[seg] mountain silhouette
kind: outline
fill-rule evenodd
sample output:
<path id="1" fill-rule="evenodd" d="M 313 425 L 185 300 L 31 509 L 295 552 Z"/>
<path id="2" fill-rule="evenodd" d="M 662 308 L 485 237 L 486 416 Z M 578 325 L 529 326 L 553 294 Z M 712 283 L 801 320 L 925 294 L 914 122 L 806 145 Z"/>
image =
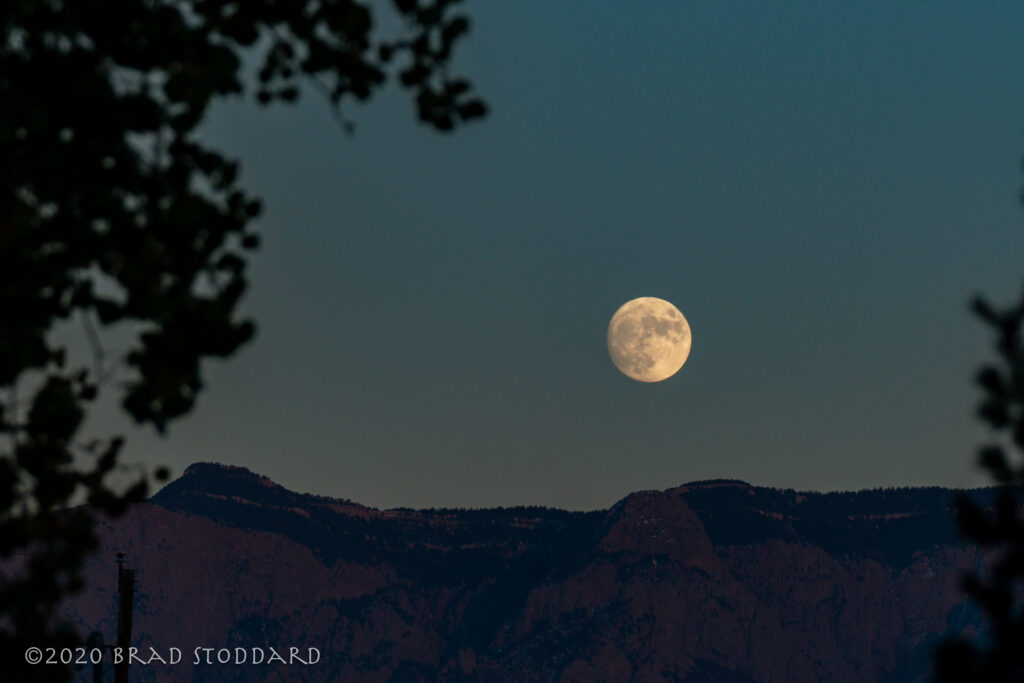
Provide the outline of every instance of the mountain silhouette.
<path id="1" fill-rule="evenodd" d="M 182 650 L 181 663 L 132 666 L 132 681 L 880 681 L 925 681 L 934 644 L 950 632 L 976 631 L 983 622 L 965 601 L 957 581 L 963 570 L 980 566 L 982 554 L 955 534 L 949 488 L 908 488 L 836 493 L 801 492 L 756 487 L 736 480 L 714 480 L 631 494 L 607 510 L 575 512 L 539 507 L 483 509 L 380 510 L 345 500 L 295 493 L 243 468 L 198 462 L 149 500 L 121 518 L 100 523 L 102 549 L 87 565 L 88 591 L 67 604 L 66 614 L 86 633 L 98 629 L 110 643 L 116 630 L 116 552 L 124 552 L 137 578 L 133 638 L 140 652 Z M 286 652 L 291 647 L 319 652 L 317 664 L 251 664 L 253 648 Z M 193 663 L 196 647 L 246 652 L 248 663 Z M 982 488 L 970 493 L 984 500 L 992 492 Z"/>

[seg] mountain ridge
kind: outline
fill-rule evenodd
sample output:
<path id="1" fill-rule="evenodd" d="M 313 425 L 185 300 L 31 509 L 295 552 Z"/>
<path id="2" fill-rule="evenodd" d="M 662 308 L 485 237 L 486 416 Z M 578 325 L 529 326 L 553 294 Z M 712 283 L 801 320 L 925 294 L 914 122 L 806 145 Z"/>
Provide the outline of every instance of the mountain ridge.
<path id="1" fill-rule="evenodd" d="M 589 520 L 615 515 L 637 497 L 681 498 L 695 511 L 715 547 L 741 544 L 754 539 L 799 539 L 830 549 L 837 549 L 836 541 L 853 538 L 861 543 L 853 547 L 867 552 L 867 545 L 900 565 L 909 560 L 917 546 L 960 543 L 953 521 L 952 500 L 957 495 L 970 495 L 982 501 L 991 497 L 992 488 L 964 490 L 929 487 L 876 488 L 857 491 L 811 492 L 755 486 L 737 479 L 714 479 L 691 482 L 661 490 L 647 490 L 630 493 L 608 508 L 585 512 L 540 506 L 485 508 L 378 509 L 345 499 L 291 491 L 246 468 L 208 463 L 194 463 L 176 480 L 149 499 L 151 503 L 169 509 L 205 514 L 226 524 L 279 532 L 289 525 L 282 518 L 270 517 L 224 503 L 256 503 L 275 512 L 306 517 L 309 534 L 330 533 L 333 513 L 367 521 L 439 525 L 444 515 L 462 515 L 468 519 L 494 517 L 519 520 L 518 524 L 529 525 L 528 519 Z M 309 539 L 312 548 L 318 545 L 315 538 Z"/>
<path id="2" fill-rule="evenodd" d="M 102 550 L 86 568 L 91 591 L 70 604 L 68 614 L 85 629 L 112 633 L 111 586 L 114 552 L 125 551 L 138 577 L 135 642 L 140 646 L 318 646 L 324 654 L 316 669 L 141 669 L 138 680 L 208 681 L 251 680 L 484 681 L 529 680 L 582 681 L 920 681 L 926 676 L 931 644 L 948 633 L 979 627 L 980 619 L 966 604 L 958 584 L 960 573 L 981 563 L 979 551 L 956 536 L 949 500 L 958 493 L 987 497 L 989 489 L 961 492 L 932 487 L 825 493 L 770 489 L 735 480 L 712 480 L 629 494 L 605 510 L 579 512 L 537 507 L 478 509 L 380 510 L 345 500 L 292 492 L 247 469 L 199 462 L 125 517 L 100 524 Z"/>

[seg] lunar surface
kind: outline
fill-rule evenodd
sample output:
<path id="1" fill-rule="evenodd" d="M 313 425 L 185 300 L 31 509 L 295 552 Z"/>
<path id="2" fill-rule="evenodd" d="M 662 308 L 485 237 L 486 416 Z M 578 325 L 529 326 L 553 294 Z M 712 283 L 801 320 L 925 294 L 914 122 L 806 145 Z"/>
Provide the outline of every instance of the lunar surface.
<path id="1" fill-rule="evenodd" d="M 688 322 L 679 310 L 670 302 L 654 297 L 640 297 L 627 302 L 618 309 L 609 323 L 607 341 L 610 356 L 617 368 L 628 377 L 641 382 L 657 382 L 665 380 L 678 372 L 688 357 L 691 346 L 691 332 Z"/>

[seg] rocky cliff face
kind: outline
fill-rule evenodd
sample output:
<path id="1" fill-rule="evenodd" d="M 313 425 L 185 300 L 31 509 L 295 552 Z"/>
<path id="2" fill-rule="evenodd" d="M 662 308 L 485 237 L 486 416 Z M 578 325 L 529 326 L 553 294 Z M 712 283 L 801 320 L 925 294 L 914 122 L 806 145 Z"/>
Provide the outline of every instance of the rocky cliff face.
<path id="1" fill-rule="evenodd" d="M 68 615 L 86 631 L 99 630 L 112 642 L 116 628 L 116 552 L 124 551 L 137 576 L 133 641 L 149 664 L 133 666 L 132 681 L 174 681 L 914 681 L 926 676 L 931 647 L 940 636 L 976 625 L 957 586 L 960 572 L 979 563 L 978 551 L 957 541 L 949 506 L 953 491 L 926 488 L 822 495 L 765 489 L 734 481 L 701 482 L 664 491 L 634 493 L 607 511 L 580 513 L 540 508 L 480 510 L 378 510 L 339 500 L 295 494 L 243 469 L 200 463 L 128 516 L 102 525 L 103 551 L 88 565 L 89 591 L 68 605 Z M 251 664 L 256 647 L 267 655 L 271 646 L 287 658 L 289 646 L 300 648 L 299 661 Z M 161 664 L 149 648 L 167 660 L 172 646 L 183 652 L 180 664 Z M 220 648 L 229 648 L 231 664 L 216 663 Z M 319 650 L 319 663 L 305 664 L 310 646 Z M 237 664 L 239 647 L 248 662 Z"/>

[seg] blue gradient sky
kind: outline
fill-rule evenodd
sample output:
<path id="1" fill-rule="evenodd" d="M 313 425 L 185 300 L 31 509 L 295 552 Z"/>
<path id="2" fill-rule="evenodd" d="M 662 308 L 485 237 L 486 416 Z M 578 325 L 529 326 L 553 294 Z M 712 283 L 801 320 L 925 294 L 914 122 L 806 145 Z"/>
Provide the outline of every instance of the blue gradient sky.
<path id="1" fill-rule="evenodd" d="M 974 417 L 973 371 L 988 354 L 987 332 L 967 312 L 968 297 L 979 291 L 1008 302 L 1024 280 L 1024 218 L 1018 201 L 1024 138 L 1024 6 L 1008 3 L 632 3 L 469 3 L 474 27 L 457 61 L 492 106 L 488 120 L 448 137 L 418 127 L 408 100 L 391 89 L 368 107 L 352 109 L 358 133 L 346 138 L 314 92 L 297 107 L 264 111 L 237 101 L 216 108 L 205 134 L 243 162 L 243 180 L 266 200 L 262 248 L 245 308 L 259 321 L 259 338 L 234 360 L 213 366 L 198 410 L 163 439 L 134 433 L 126 458 L 168 463 L 176 473 L 197 459 L 247 466 L 293 489 L 341 497 L 380 507 L 542 505 L 588 509 L 608 506 L 632 490 L 665 488 L 696 479 L 728 477 L 771 486 L 826 490 L 895 485 L 977 485 L 985 482 L 971 455 L 984 433 Z M 617 373 L 605 350 L 606 323 L 619 305 L 637 295 L 667 298 L 683 310 L 693 329 L 693 353 L 678 376 L 657 385 L 636 383 Z"/>

